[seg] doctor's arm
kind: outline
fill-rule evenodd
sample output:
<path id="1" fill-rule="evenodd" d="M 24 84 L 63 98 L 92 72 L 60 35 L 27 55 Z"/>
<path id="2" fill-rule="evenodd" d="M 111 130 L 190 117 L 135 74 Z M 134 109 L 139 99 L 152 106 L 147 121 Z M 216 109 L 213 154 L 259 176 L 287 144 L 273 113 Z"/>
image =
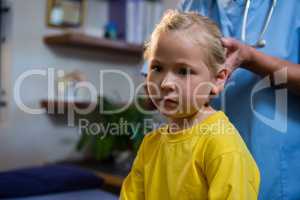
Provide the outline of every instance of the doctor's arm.
<path id="1" fill-rule="evenodd" d="M 258 51 L 254 48 L 250 46 L 243 44 L 235 39 L 229 38 L 223 38 L 222 41 L 224 47 L 227 48 L 227 57 L 225 65 L 229 70 L 231 72 L 240 66 L 257 74 L 263 77 L 270 75 L 272 83 L 276 83 L 276 78 L 285 78 L 279 76 L 286 76 L 287 83 L 286 84 L 287 88 L 292 92 L 300 96 L 300 64 L 296 64 L 274 57 L 270 56 Z M 275 77 L 274 78 L 274 74 L 280 75 Z M 286 73 L 283 72 L 286 70 Z"/>

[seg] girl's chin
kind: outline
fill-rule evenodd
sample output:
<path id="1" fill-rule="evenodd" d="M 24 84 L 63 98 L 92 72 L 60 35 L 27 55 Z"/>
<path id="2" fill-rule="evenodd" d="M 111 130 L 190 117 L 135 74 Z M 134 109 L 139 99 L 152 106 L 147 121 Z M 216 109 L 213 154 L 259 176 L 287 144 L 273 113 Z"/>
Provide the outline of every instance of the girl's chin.
<path id="1" fill-rule="evenodd" d="M 179 112 L 179 111 L 175 109 L 171 110 L 167 109 L 159 109 L 161 108 L 158 109 L 161 114 L 168 118 L 178 119 L 181 118 L 187 118 L 192 117 L 194 116 L 196 112 L 195 111 L 187 112 Z"/>
<path id="2" fill-rule="evenodd" d="M 196 114 L 198 109 L 196 107 L 192 106 L 188 109 L 180 106 L 178 103 L 172 102 L 165 102 L 163 105 L 158 103 L 155 103 L 155 105 L 158 111 L 163 115 L 167 117 L 176 118 L 191 117 Z"/>

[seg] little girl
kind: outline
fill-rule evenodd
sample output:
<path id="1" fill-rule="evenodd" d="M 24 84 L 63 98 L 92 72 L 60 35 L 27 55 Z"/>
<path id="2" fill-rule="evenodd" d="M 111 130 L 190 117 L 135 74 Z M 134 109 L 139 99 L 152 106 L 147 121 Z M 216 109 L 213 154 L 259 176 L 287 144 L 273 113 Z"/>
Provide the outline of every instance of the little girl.
<path id="1" fill-rule="evenodd" d="M 157 108 L 168 120 L 167 125 L 161 127 L 145 136 L 131 170 L 123 184 L 120 199 L 125 200 L 189 200 L 212 199 L 221 200 L 225 199 L 244 200 L 257 199 L 260 179 L 258 169 L 255 162 L 237 131 L 223 112 L 214 110 L 209 104 L 211 95 L 217 95 L 223 90 L 225 82 L 228 76 L 228 70 L 224 67 L 225 57 L 225 51 L 221 43 L 221 34 L 217 26 L 207 18 L 192 12 L 184 13 L 174 10 L 168 10 L 161 21 L 156 27 L 149 41 L 146 45 L 145 56 L 149 64 L 147 79 L 148 94 L 153 103 Z"/>

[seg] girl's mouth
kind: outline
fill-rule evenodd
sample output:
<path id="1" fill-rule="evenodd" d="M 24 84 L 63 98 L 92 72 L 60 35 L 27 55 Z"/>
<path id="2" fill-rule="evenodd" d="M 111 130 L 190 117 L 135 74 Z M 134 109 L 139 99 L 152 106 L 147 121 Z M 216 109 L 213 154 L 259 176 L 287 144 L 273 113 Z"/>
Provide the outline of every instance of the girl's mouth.
<path id="1" fill-rule="evenodd" d="M 170 107 L 168 106 L 173 107 L 178 105 L 178 101 L 174 99 L 169 98 L 166 98 L 162 99 L 162 102 L 164 105 Z"/>

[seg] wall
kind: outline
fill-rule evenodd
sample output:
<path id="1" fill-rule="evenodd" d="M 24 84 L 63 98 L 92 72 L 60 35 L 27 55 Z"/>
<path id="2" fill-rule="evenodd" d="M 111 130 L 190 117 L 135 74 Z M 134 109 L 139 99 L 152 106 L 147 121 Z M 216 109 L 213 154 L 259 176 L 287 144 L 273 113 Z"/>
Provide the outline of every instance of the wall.
<path id="1" fill-rule="evenodd" d="M 58 125 L 53 123 L 47 114 L 34 115 L 28 114 L 19 109 L 16 105 L 14 98 L 13 91 L 16 81 L 21 74 L 32 69 L 37 69 L 46 70 L 49 68 L 62 69 L 68 71 L 76 69 L 85 72 L 89 80 L 99 87 L 99 71 L 103 69 L 119 69 L 130 75 L 136 84 L 142 81 L 139 75 L 139 70 L 140 64 L 121 55 L 108 57 L 98 52 L 86 51 L 82 51 L 79 49 L 49 48 L 42 41 L 44 35 L 58 31 L 46 27 L 45 20 L 46 0 L 10 0 L 12 7 L 10 30 L 4 49 L 4 59 L 0 62 L 4 63 L 4 67 L 5 75 L 4 80 L 7 93 L 8 106 L 2 114 L 5 120 L 0 123 L 0 171 L 17 168 L 48 163 L 67 158 L 76 157 L 81 156 L 73 150 L 79 136 L 77 129 Z M 21 96 L 25 104 L 33 108 L 40 108 L 40 100 L 47 98 L 47 78 L 40 76 L 35 76 L 23 82 L 21 89 Z M 89 0 L 88 5 L 89 14 L 87 16 L 85 28 L 94 27 L 102 28 L 106 21 L 107 11 L 107 5 L 105 1 L 95 0 Z M 128 84 L 122 79 L 112 76 L 105 79 L 107 86 L 106 95 L 123 100 L 128 99 Z M 175 7 L 176 1 L 166 0 L 166 7 Z"/>

